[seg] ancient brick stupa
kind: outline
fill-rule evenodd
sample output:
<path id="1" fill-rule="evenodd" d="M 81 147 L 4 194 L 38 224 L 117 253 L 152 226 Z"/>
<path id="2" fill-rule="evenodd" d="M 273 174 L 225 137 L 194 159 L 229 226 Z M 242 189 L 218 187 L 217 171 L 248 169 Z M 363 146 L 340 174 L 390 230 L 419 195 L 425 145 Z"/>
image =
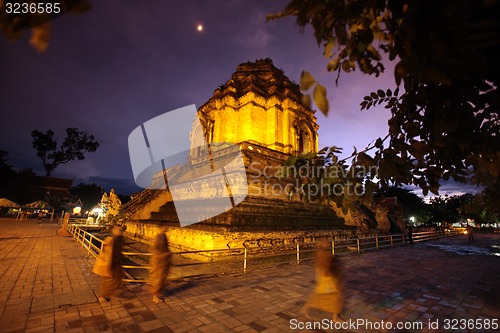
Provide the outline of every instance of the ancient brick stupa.
<path id="1" fill-rule="evenodd" d="M 196 148 L 196 138 L 204 137 L 207 143 L 212 146 L 224 142 L 238 145 L 243 157 L 248 181 L 248 193 L 243 201 L 226 212 L 191 226 L 191 229 L 218 231 L 251 231 L 331 229 L 340 225 L 341 221 L 330 208 L 305 203 L 297 196 L 291 196 L 285 182 L 275 174 L 291 155 L 310 152 L 317 152 L 318 146 L 317 124 L 314 111 L 304 106 L 301 102 L 302 95 L 299 86 L 291 81 L 282 71 L 274 66 L 271 59 L 264 59 L 240 64 L 227 82 L 216 89 L 212 97 L 198 109 L 199 124 L 193 127 L 191 134 L 193 148 L 190 154 L 190 166 L 195 167 L 204 160 L 203 154 Z M 149 223 L 153 222 L 174 225 L 178 222 L 174 205 L 168 191 L 146 190 L 129 208 L 130 213 L 127 219 Z M 234 150 L 220 149 L 211 155 L 215 164 L 222 165 L 234 154 Z M 195 209 L 209 211 L 212 203 L 207 196 L 206 203 L 198 204 Z M 211 187 L 208 180 L 205 187 Z"/>
<path id="2" fill-rule="evenodd" d="M 240 64 L 229 80 L 214 91 L 214 95 L 203 105 L 198 109 L 209 142 L 231 142 L 235 143 L 248 142 L 275 152 L 283 153 L 287 155 L 305 152 L 316 152 L 318 148 L 317 135 L 318 126 L 313 111 L 304 107 L 301 103 L 301 94 L 299 86 L 291 81 L 282 71 L 274 66 L 271 59 L 264 59 Z"/>

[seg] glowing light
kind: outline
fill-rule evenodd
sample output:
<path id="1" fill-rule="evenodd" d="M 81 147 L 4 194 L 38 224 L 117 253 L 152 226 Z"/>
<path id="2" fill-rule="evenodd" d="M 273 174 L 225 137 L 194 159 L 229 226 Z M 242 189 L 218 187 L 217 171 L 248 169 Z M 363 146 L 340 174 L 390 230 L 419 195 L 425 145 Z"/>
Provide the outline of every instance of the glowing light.
<path id="1" fill-rule="evenodd" d="M 197 31 L 201 32 L 201 30 L 202 32 L 204 28 L 200 23 L 197 27 Z"/>
<path id="2" fill-rule="evenodd" d="M 93 214 L 99 214 L 103 212 L 103 211 L 102 209 L 97 207 L 98 208 L 93 208 L 91 212 Z"/>

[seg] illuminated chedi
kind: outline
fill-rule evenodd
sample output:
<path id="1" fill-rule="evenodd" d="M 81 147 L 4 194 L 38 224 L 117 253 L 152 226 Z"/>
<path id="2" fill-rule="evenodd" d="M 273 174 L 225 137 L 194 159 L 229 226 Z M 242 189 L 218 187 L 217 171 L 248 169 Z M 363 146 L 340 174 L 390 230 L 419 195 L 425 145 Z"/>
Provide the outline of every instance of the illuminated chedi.
<path id="1" fill-rule="evenodd" d="M 285 76 L 283 72 L 275 67 L 270 59 L 265 59 L 241 64 L 229 80 L 214 91 L 213 97 L 200 107 L 198 112 L 203 128 L 198 127 L 193 130 L 192 136 L 196 137 L 197 131 L 203 131 L 208 143 L 215 142 L 226 142 L 235 143 L 248 142 L 286 154 L 293 154 L 305 152 L 317 152 L 318 147 L 316 118 L 313 111 L 304 107 L 301 103 L 301 94 L 299 86 L 293 83 Z"/>
<path id="2" fill-rule="evenodd" d="M 198 111 L 199 122 L 195 122 L 191 134 L 191 149 L 187 165 L 179 168 L 176 178 L 189 180 L 190 184 L 181 195 L 180 200 L 199 200 L 191 207 L 212 217 L 191 227 L 207 230 L 225 230 L 236 231 L 308 229 L 330 228 L 341 223 L 329 207 L 322 207 L 303 203 L 298 196 L 289 196 L 289 189 L 285 181 L 276 176 L 284 162 L 292 155 L 318 151 L 318 139 L 315 112 L 302 105 L 300 87 L 288 79 L 281 70 L 275 67 L 269 58 L 240 64 L 229 80 L 214 91 L 213 95 Z M 211 214 L 220 187 L 214 186 L 214 178 L 206 171 L 208 162 L 215 169 L 222 167 L 233 160 L 235 155 L 235 144 L 241 151 L 248 183 L 244 194 L 242 189 L 234 187 L 229 188 L 233 195 L 246 195 L 245 199 L 233 208 L 221 214 Z M 141 208 L 131 218 L 176 223 L 177 216 L 170 192 L 160 194 L 156 192 L 151 195 L 152 199 L 143 201 Z M 230 184 L 232 177 L 238 176 L 229 172 L 225 174 Z M 205 141 L 210 148 L 208 153 L 205 147 Z M 224 146 L 224 142 L 233 144 Z"/>

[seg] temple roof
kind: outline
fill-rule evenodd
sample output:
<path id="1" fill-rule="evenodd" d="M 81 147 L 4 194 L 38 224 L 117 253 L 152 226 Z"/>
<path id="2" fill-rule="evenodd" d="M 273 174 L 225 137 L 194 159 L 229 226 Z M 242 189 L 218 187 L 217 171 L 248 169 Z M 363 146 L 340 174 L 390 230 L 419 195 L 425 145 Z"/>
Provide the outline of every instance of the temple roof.
<path id="1" fill-rule="evenodd" d="M 240 64 L 227 82 L 215 90 L 213 96 L 198 109 L 200 122 L 200 129 L 193 129 L 192 134 L 203 133 L 208 142 L 227 142 L 231 143 L 252 142 L 264 147 L 288 154 L 317 151 L 317 126 L 315 112 L 302 103 L 302 95 L 299 85 L 293 82 L 285 75 L 283 71 L 275 67 L 271 59 L 267 58 Z M 193 143 L 195 147 L 199 142 L 194 139 Z"/>
<path id="2" fill-rule="evenodd" d="M 220 98 L 226 95 L 230 95 L 236 98 L 240 97 L 251 91 L 265 98 L 273 96 L 282 99 L 286 97 L 296 101 L 300 101 L 302 94 L 301 94 L 299 85 L 291 81 L 284 73 L 281 69 L 276 68 L 270 58 L 256 60 L 255 62 L 248 62 L 240 64 L 227 82 L 216 89 L 212 98 Z"/>

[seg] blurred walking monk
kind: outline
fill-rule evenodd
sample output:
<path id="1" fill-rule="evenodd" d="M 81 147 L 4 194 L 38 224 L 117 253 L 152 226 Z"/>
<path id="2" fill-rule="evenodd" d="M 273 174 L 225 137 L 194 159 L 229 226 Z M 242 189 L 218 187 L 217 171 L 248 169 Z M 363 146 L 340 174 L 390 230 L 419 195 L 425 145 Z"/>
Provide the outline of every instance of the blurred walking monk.
<path id="1" fill-rule="evenodd" d="M 171 253 L 168 246 L 168 241 L 165 232 L 161 232 L 155 237 L 150 250 L 151 254 L 150 267 L 150 284 L 154 302 L 159 303 L 163 302 L 162 293 L 168 282 L 168 275 L 171 265 Z"/>
<path id="2" fill-rule="evenodd" d="M 316 271 L 315 292 L 309 296 L 309 297 L 301 312 L 306 314 L 309 318 L 308 312 L 309 308 L 313 308 L 332 313 L 334 322 L 344 322 L 340 316 L 343 308 L 343 296 L 341 282 L 341 271 L 339 261 L 330 253 L 330 243 L 326 241 L 319 244 L 319 249 L 316 254 Z"/>
<path id="3" fill-rule="evenodd" d="M 114 296 L 121 291 L 124 274 L 122 266 L 122 262 L 123 256 L 122 252 L 124 240 L 123 235 L 123 229 L 118 226 L 114 226 L 111 231 L 111 235 L 104 240 L 103 244 L 103 248 L 100 255 L 97 259 L 94 265 L 93 272 L 101 276 L 99 300 L 101 302 L 107 302 L 111 296 Z"/>

